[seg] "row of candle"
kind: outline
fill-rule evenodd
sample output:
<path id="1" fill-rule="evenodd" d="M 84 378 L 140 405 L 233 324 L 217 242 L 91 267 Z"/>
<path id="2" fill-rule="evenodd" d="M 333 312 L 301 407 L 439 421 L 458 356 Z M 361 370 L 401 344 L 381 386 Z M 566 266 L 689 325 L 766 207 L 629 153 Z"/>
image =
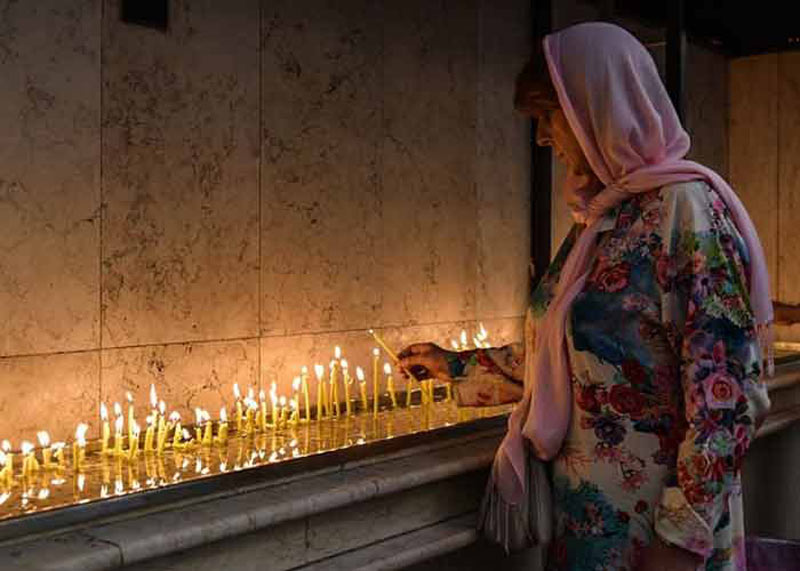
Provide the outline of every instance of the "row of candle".
<path id="1" fill-rule="evenodd" d="M 376 418 L 380 410 L 380 349 L 374 348 L 372 352 L 372 403 L 368 397 L 366 375 L 361 367 L 356 367 L 355 380 L 350 376 L 348 360 L 342 358 L 341 348 L 337 346 L 327 369 L 319 363 L 313 367 L 316 380 L 316 421 L 352 415 L 359 401 L 361 412 L 370 412 Z M 268 402 L 264 390 L 260 391 L 258 402 L 252 388 L 244 399 L 237 383 L 233 385 L 236 431 L 245 435 L 257 430 L 264 432 L 291 424 L 312 421 L 308 367 L 302 367 L 300 376 L 293 378 L 291 399 L 278 395 L 276 384 L 272 382 Z M 151 413 L 147 416 L 143 448 L 145 453 L 162 454 L 167 447 L 177 450 L 194 445 L 211 446 L 225 444 L 229 433 L 227 410 L 221 407 L 215 433 L 214 424 L 208 411 L 199 408 L 195 409 L 194 439 L 190 430 L 182 426 L 180 413 L 175 411 L 166 416 L 167 404 L 158 398 L 155 386 L 150 386 Z M 139 453 L 141 428 L 136 420 L 133 395 L 127 392 L 127 434 L 122 406 L 114 402 L 113 444 L 109 411 L 105 403 L 100 405 L 101 428 L 100 453 L 121 458 L 133 458 Z M 23 478 L 38 470 L 65 466 L 66 442 L 51 442 L 48 432 L 42 431 L 37 434 L 41 452 L 41 463 L 36 454 L 36 447 L 31 442 L 23 441 L 20 446 Z M 417 383 L 423 406 L 434 403 L 434 380 L 419 380 L 407 372 L 405 406 L 411 406 L 413 383 Z M 5 439 L 0 446 L 0 483 L 12 483 L 14 476 L 14 456 L 11 443 Z M 86 453 L 88 425 L 82 422 L 77 428 L 72 446 L 72 466 L 78 471 Z M 392 410 L 398 406 L 391 364 L 383 363 L 383 382 Z M 476 348 L 488 346 L 488 334 L 481 323 L 479 332 L 472 338 Z M 374 331 L 370 331 L 376 341 L 398 365 L 399 360 Z M 460 343 L 453 339 L 452 345 L 458 350 L 467 350 L 467 331 L 461 331 Z M 354 394 L 356 381 L 359 386 L 360 400 Z M 451 387 L 447 384 L 447 400 L 451 398 Z"/>

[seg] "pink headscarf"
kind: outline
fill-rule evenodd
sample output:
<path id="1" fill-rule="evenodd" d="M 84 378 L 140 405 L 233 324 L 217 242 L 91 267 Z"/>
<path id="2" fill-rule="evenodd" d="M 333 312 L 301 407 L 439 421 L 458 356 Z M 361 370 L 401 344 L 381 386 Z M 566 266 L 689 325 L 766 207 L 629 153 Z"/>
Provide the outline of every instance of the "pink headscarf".
<path id="1" fill-rule="evenodd" d="M 550 74 L 562 109 L 594 173 L 605 187 L 575 213 L 576 219 L 586 225 L 564 264 L 553 300 L 536 328 L 536 340 L 527 339 L 525 395 L 510 417 L 506 436 L 496 455 L 493 473 L 494 481 L 506 503 L 517 505 L 524 496 L 525 469 L 524 438 L 528 439 L 540 459 L 550 459 L 558 453 L 568 429 L 572 406 L 571 382 L 565 340 L 566 322 L 571 304 L 585 284 L 598 233 L 599 223 L 606 211 L 635 194 L 683 181 L 704 180 L 717 191 L 726 204 L 750 254 L 750 300 L 762 342 L 762 351 L 766 351 L 766 333 L 773 318 L 768 276 L 762 247 L 753 224 L 739 199 L 724 179 L 706 166 L 683 159 L 690 147 L 689 136 L 682 127 L 650 55 L 644 46 L 623 28 L 607 23 L 584 23 L 547 36 L 544 40 L 544 51 Z"/>

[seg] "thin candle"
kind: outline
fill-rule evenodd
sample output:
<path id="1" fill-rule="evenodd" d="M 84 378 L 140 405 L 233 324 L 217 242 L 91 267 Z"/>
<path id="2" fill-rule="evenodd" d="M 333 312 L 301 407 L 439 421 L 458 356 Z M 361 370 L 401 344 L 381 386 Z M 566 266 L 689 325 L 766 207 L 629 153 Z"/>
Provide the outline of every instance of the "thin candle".
<path id="1" fill-rule="evenodd" d="M 243 415 L 241 398 L 241 394 L 238 383 L 234 383 L 233 390 L 235 398 L 236 414 L 236 426 L 238 432 L 242 430 Z"/>
<path id="2" fill-rule="evenodd" d="M 89 427 L 87 424 L 82 423 L 77 426 L 75 434 L 75 440 L 73 443 L 73 466 L 76 471 L 79 471 L 85 454 L 86 441 L 85 437 Z"/>
<path id="3" fill-rule="evenodd" d="M 64 450 L 66 446 L 66 442 L 56 442 L 51 445 L 51 449 L 53 452 L 53 456 L 56 461 L 58 466 L 63 468 L 65 463 L 65 455 Z"/>
<path id="4" fill-rule="evenodd" d="M 323 409 L 324 405 L 323 398 L 323 384 L 324 366 L 319 364 L 314 366 L 316 379 L 317 379 L 317 420 L 321 420 L 323 417 Z"/>
<path id="5" fill-rule="evenodd" d="M 162 454 L 166 443 L 167 434 L 166 419 L 165 415 L 166 411 L 166 405 L 164 401 L 160 399 L 158 406 L 159 413 L 158 418 L 157 434 L 156 441 L 158 454 Z"/>
<path id="6" fill-rule="evenodd" d="M 280 409 L 280 419 L 279 421 L 282 426 L 286 423 L 286 410 L 287 400 L 285 396 L 281 396 L 279 399 Z"/>
<path id="7" fill-rule="evenodd" d="M 176 450 L 180 448 L 182 435 L 181 416 L 177 411 L 173 411 L 169 417 L 169 421 L 172 428 L 174 430 L 173 435 L 172 447 Z"/>
<path id="8" fill-rule="evenodd" d="M 330 377 L 329 375 L 330 389 L 330 400 L 333 416 L 338 418 L 340 411 L 339 405 L 338 382 L 337 360 L 333 360 L 329 363 Z"/>
<path id="9" fill-rule="evenodd" d="M 359 383 L 362 410 L 364 411 L 368 410 L 368 402 L 365 375 L 363 370 L 359 365 L 356 369 L 356 377 Z"/>
<path id="10" fill-rule="evenodd" d="M 267 406 L 266 395 L 265 391 L 263 389 L 259 391 L 260 410 L 259 421 L 259 427 L 262 432 L 266 431 L 268 422 L 267 418 L 268 414 Z"/>
<path id="11" fill-rule="evenodd" d="M 52 451 L 50 447 L 50 437 L 48 431 L 38 431 L 37 434 L 37 438 L 39 443 L 42 450 L 42 465 L 46 468 L 51 468 L 51 459 Z"/>
<path id="12" fill-rule="evenodd" d="M 202 440 L 202 432 L 203 412 L 201 408 L 195 406 L 195 424 L 194 428 L 195 432 L 195 440 L 199 442 Z"/>
<path id="13" fill-rule="evenodd" d="M 392 360 L 397 368 L 401 369 L 411 378 L 417 379 L 409 370 L 403 367 L 397 355 L 391 350 L 377 333 L 371 328 L 368 332 L 378 344 L 387 354 Z"/>
<path id="14" fill-rule="evenodd" d="M 122 456 L 123 452 L 123 440 L 124 418 L 122 415 L 116 417 L 115 424 L 114 455 L 118 457 Z"/>
<path id="15" fill-rule="evenodd" d="M 465 330 L 462 330 L 460 336 L 460 341 L 462 349 L 462 350 L 466 350 L 468 348 L 467 343 L 467 334 Z"/>
<path id="16" fill-rule="evenodd" d="M 219 414 L 219 420 L 217 436 L 217 441 L 222 445 L 226 443 L 228 434 L 227 416 L 227 412 L 225 407 L 221 407 Z"/>
<path id="17" fill-rule="evenodd" d="M 271 415 L 272 424 L 273 428 L 277 428 L 278 422 L 278 412 L 277 408 L 278 404 L 277 390 L 277 386 L 275 382 L 272 382 L 270 389 Z"/>
<path id="18" fill-rule="evenodd" d="M 340 363 L 342 371 L 343 379 L 346 413 L 349 417 L 352 413 L 350 394 L 350 387 L 351 379 L 349 375 L 349 366 L 347 360 L 342 359 Z"/>
<path id="19" fill-rule="evenodd" d="M 1 445 L 2 449 L 6 456 L 3 470 L 5 478 L 7 484 L 11 484 L 13 479 L 14 467 L 14 456 L 12 450 L 12 446 L 9 440 L 3 440 Z"/>
<path id="20" fill-rule="evenodd" d="M 378 374 L 378 365 L 380 356 L 380 352 L 378 348 L 374 348 L 373 351 L 373 416 L 377 418 L 379 407 L 379 398 L 378 389 L 379 385 Z"/>
<path id="21" fill-rule="evenodd" d="M 135 422 L 135 414 L 133 402 L 133 397 L 130 391 L 126 391 L 126 398 L 128 405 L 128 436 L 129 444 L 133 439 L 133 429 Z"/>
<path id="22" fill-rule="evenodd" d="M 294 417 L 296 415 L 295 421 L 299 421 L 299 397 L 300 393 L 299 392 L 302 382 L 300 377 L 294 377 L 292 384 L 293 395 L 292 400 L 297 407 L 291 412 Z"/>
<path id="23" fill-rule="evenodd" d="M 310 401 L 309 397 L 308 376 L 309 372 L 307 367 L 303 366 L 301 370 L 301 380 L 303 396 L 304 400 L 305 420 L 306 422 L 310 422 Z"/>
<path id="24" fill-rule="evenodd" d="M 30 475 L 30 473 L 39 469 L 39 463 L 35 456 L 35 448 L 33 444 L 27 441 L 23 441 L 21 444 L 21 452 L 23 456 L 23 476 L 24 478 Z"/>
<path id="25" fill-rule="evenodd" d="M 397 407 L 397 403 L 392 375 L 392 370 L 390 365 L 388 362 L 384 364 L 384 373 L 386 376 L 386 384 L 388 392 L 389 393 L 393 409 Z"/>
<path id="26" fill-rule="evenodd" d="M 110 428 L 108 412 L 105 403 L 100 403 L 100 415 L 102 423 L 101 446 L 101 452 L 105 454 L 109 453 Z"/>
<path id="27" fill-rule="evenodd" d="M 203 413 L 203 420 L 205 424 L 205 428 L 202 443 L 203 446 L 211 446 L 213 442 L 213 425 L 210 414 L 204 410 Z"/>
<path id="28" fill-rule="evenodd" d="M 151 411 L 155 419 L 157 415 L 158 402 L 158 398 L 154 384 L 151 384 L 149 397 L 151 406 Z"/>
<path id="29" fill-rule="evenodd" d="M 156 418 L 156 414 L 154 411 L 152 414 L 147 416 L 146 421 L 147 427 L 145 437 L 144 448 L 145 452 L 152 452 L 154 449 L 154 435 Z"/>
<path id="30" fill-rule="evenodd" d="M 134 418 L 133 425 L 131 431 L 131 438 L 129 442 L 129 457 L 133 459 L 138 453 L 139 446 L 140 428 L 138 423 Z"/>

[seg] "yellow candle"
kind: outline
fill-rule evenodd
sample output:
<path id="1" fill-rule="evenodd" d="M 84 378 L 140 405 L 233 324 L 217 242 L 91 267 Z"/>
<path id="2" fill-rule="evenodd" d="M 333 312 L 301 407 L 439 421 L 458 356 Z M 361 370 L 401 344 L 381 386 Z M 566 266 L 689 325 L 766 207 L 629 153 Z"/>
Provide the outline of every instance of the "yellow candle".
<path id="1" fill-rule="evenodd" d="M 368 406 L 367 389 L 366 384 L 364 370 L 360 367 L 356 367 L 356 376 L 359 383 L 362 410 L 364 411 L 368 410 Z"/>
<path id="2" fill-rule="evenodd" d="M 181 418 L 180 413 L 174 411 L 169 415 L 169 420 L 174 430 L 173 435 L 172 447 L 176 450 L 181 447 L 182 437 L 182 427 L 180 422 Z"/>
<path id="3" fill-rule="evenodd" d="M 105 454 L 109 453 L 110 425 L 108 419 L 108 412 L 105 403 L 101 403 L 100 408 L 100 414 L 102 422 L 101 447 L 101 452 Z"/>
<path id="4" fill-rule="evenodd" d="M 205 429 L 202 444 L 205 446 L 211 446 L 213 442 L 213 425 L 210 414 L 206 411 L 204 411 L 203 418 L 205 422 Z"/>
<path id="5" fill-rule="evenodd" d="M 268 420 L 267 418 L 268 414 L 266 396 L 265 392 L 260 389 L 259 394 L 260 409 L 259 426 L 261 431 L 264 432 L 267 430 L 267 426 Z"/>
<path id="6" fill-rule="evenodd" d="M 48 431 L 40 431 L 36 433 L 39 443 L 42 450 L 42 463 L 45 468 L 51 468 L 51 459 L 52 451 L 50 447 L 50 439 Z"/>
<path id="7" fill-rule="evenodd" d="M 329 377 L 330 383 L 331 405 L 334 417 L 338 417 L 340 413 L 338 384 L 339 386 L 338 377 L 338 366 L 336 361 L 331 361 L 329 365 L 330 375 Z"/>
<path id="8" fill-rule="evenodd" d="M 397 404 L 392 375 L 391 365 L 387 362 L 388 363 L 384 363 L 384 373 L 386 376 L 386 383 L 387 389 L 389 393 L 393 408 L 397 408 Z"/>
<path id="9" fill-rule="evenodd" d="M 139 447 L 140 427 L 138 423 L 134 418 L 133 422 L 133 426 L 131 432 L 131 438 L 129 442 L 129 454 L 130 458 L 135 458 L 138 453 Z"/>
<path id="10" fill-rule="evenodd" d="M 379 408 L 379 398 L 378 389 L 379 385 L 378 376 L 378 365 L 380 353 L 378 348 L 374 348 L 373 351 L 373 416 L 377 417 Z"/>
<path id="11" fill-rule="evenodd" d="M 75 440 L 73 443 L 73 449 L 72 453 L 73 461 L 73 467 L 76 471 L 80 470 L 85 453 L 86 440 L 85 437 L 89 427 L 87 424 L 82 423 L 77 426 L 75 434 Z"/>
<path id="12" fill-rule="evenodd" d="M 349 374 L 349 365 L 347 361 L 343 359 L 340 363 L 342 371 L 343 379 L 346 413 L 349 417 L 352 413 L 350 394 L 350 386 L 351 380 Z"/>
<path id="13" fill-rule="evenodd" d="M 12 446 L 9 440 L 2 440 L 2 450 L 5 454 L 5 462 L 3 470 L 6 484 L 10 485 L 13 481 L 14 469 L 14 456 L 12 450 Z"/>
<path id="14" fill-rule="evenodd" d="M 64 450 L 66 446 L 66 442 L 56 442 L 52 444 L 51 448 L 53 452 L 53 456 L 55 459 L 59 467 L 64 467 L 65 461 L 65 455 Z"/>
<path id="15" fill-rule="evenodd" d="M 305 419 L 306 423 L 310 421 L 310 401 L 309 397 L 308 376 L 308 368 L 304 365 L 301 370 L 301 381 L 304 401 Z"/>
<path id="16" fill-rule="evenodd" d="M 194 428 L 195 432 L 195 440 L 199 443 L 202 439 L 202 433 L 203 413 L 202 409 L 196 406 L 195 411 L 195 424 Z"/>
<path id="17" fill-rule="evenodd" d="M 459 343 L 456 339 L 452 339 L 451 341 L 451 345 L 453 349 L 453 350 L 457 352 L 461 350 L 460 344 Z"/>
<path id="18" fill-rule="evenodd" d="M 292 425 L 296 425 L 299 419 L 298 401 L 297 397 L 293 397 L 290 401 L 290 409 L 291 411 L 289 421 Z"/>
<path id="19" fill-rule="evenodd" d="M 154 435 L 155 427 L 154 429 L 156 414 L 154 411 L 152 414 L 147 416 L 146 420 L 147 426 L 145 437 L 144 448 L 145 452 L 152 452 L 154 449 Z"/>
<path id="20" fill-rule="evenodd" d="M 467 340 L 467 334 L 465 330 L 462 330 L 460 336 L 460 341 L 462 349 L 460 350 L 466 350 L 468 349 Z"/>
<path id="21" fill-rule="evenodd" d="M 118 457 L 123 456 L 123 437 L 124 419 L 122 415 L 116 417 L 115 424 L 114 455 Z"/>
<path id="22" fill-rule="evenodd" d="M 446 401 L 449 402 L 453 400 L 452 387 L 452 383 L 448 382 L 446 384 Z"/>
<path id="23" fill-rule="evenodd" d="M 21 444 L 21 452 L 23 455 L 23 478 L 26 478 L 39 468 L 39 463 L 35 456 L 35 448 L 33 444 L 27 441 L 23 441 Z"/>
<path id="24" fill-rule="evenodd" d="M 167 433 L 166 419 L 165 415 L 166 409 L 166 405 L 164 401 L 160 399 L 158 407 L 159 411 L 158 420 L 156 442 L 157 450 L 158 454 L 162 454 L 166 443 Z"/>
<path id="25" fill-rule="evenodd" d="M 128 436 L 129 444 L 133 439 L 133 429 L 135 422 L 135 414 L 133 403 L 133 397 L 130 391 L 126 391 L 126 399 L 128 403 Z"/>
<path id="26" fill-rule="evenodd" d="M 324 398 L 323 384 L 324 366 L 317 363 L 314 368 L 317 381 L 317 420 L 321 420 L 323 418 Z"/>
<path id="27" fill-rule="evenodd" d="M 280 419 L 279 421 L 282 427 L 286 422 L 286 418 L 287 412 L 286 410 L 287 400 L 285 396 L 281 396 L 279 399 L 280 411 Z"/>
<path id="28" fill-rule="evenodd" d="M 248 396 L 244 400 L 244 405 L 246 409 L 245 416 L 244 434 L 249 434 L 253 429 L 254 407 L 258 408 L 254 401 Z"/>
<path id="29" fill-rule="evenodd" d="M 219 422 L 218 427 L 217 440 L 220 444 L 224 444 L 227 440 L 228 433 L 227 416 L 226 407 L 221 407 L 219 415 Z"/>
<path id="30" fill-rule="evenodd" d="M 278 400 L 276 383 L 272 382 L 270 390 L 271 410 L 271 414 L 272 426 L 275 430 L 278 426 L 279 421 L 278 412 Z"/>
<path id="31" fill-rule="evenodd" d="M 150 394 L 151 414 L 153 415 L 153 419 L 154 425 L 157 417 L 158 403 L 158 399 L 156 391 L 154 384 L 151 384 L 150 390 Z"/>
<path id="32" fill-rule="evenodd" d="M 234 383 L 233 388 L 236 404 L 236 423 L 237 431 L 242 431 L 243 414 L 241 398 L 241 395 L 238 383 Z"/>

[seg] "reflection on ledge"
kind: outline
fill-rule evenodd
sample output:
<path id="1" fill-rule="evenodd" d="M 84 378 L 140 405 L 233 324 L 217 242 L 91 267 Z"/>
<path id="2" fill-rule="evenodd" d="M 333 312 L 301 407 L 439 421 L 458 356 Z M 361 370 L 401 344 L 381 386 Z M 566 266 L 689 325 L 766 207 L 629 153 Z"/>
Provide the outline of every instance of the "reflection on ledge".
<path id="1" fill-rule="evenodd" d="M 280 427 L 254 428 L 249 431 L 232 431 L 226 440 L 203 444 L 200 439 L 176 448 L 167 447 L 160 453 L 139 451 L 133 454 L 124 455 L 103 454 L 98 446 L 91 446 L 76 466 L 55 461 L 33 468 L 29 466 L 4 480 L 0 489 L 0 520 L 113 498 L 277 463 L 433 430 L 508 413 L 511 405 L 478 408 L 457 407 L 442 389 L 436 392 L 433 402 L 394 409 L 389 405 L 376 415 L 370 412 L 303 422 L 287 423 Z"/>

